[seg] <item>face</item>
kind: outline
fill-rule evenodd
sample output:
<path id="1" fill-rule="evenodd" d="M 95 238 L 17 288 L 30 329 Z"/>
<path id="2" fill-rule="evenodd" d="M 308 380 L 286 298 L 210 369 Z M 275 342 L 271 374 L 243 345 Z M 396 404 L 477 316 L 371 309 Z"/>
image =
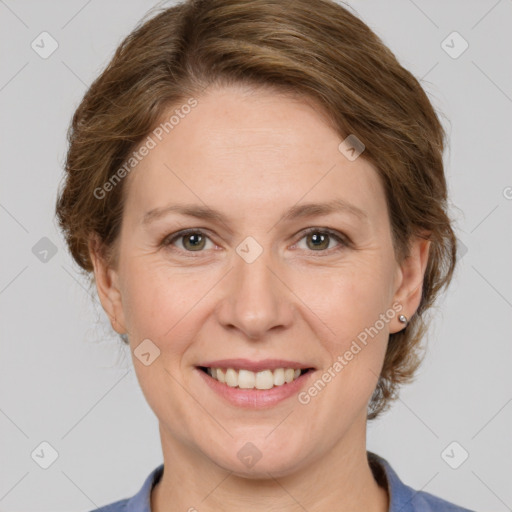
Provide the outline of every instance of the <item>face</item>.
<path id="1" fill-rule="evenodd" d="M 401 312 L 410 317 L 417 307 L 428 247 L 420 242 L 412 246 L 410 258 L 400 265 L 395 259 L 385 195 L 375 168 L 362 155 L 351 162 L 338 148 L 342 139 L 310 104 L 271 92 L 219 87 L 197 98 L 198 104 L 142 160 L 127 178 L 127 195 L 119 242 L 118 268 L 109 270 L 95 257 L 95 272 L 100 298 L 117 332 L 128 332 L 135 370 L 145 397 L 158 418 L 164 444 L 205 465 L 212 464 L 246 476 L 284 475 L 301 470 L 333 453 L 342 454 L 365 439 L 366 410 L 383 363 L 389 334 L 403 328 L 397 318 Z M 310 369 L 294 380 L 277 386 L 292 372 L 279 369 Z M 223 383 L 207 374 L 201 367 L 222 368 L 216 379 L 229 379 Z M 267 389 L 249 389 L 254 384 Z M 252 466 L 251 457 L 261 458 Z"/>

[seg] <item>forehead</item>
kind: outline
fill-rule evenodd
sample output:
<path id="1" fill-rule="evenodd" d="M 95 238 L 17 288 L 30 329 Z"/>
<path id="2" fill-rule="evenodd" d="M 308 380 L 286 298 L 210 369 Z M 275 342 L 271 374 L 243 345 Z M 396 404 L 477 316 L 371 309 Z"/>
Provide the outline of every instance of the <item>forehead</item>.
<path id="1" fill-rule="evenodd" d="M 320 109 L 313 104 L 270 91 L 251 91 L 238 88 L 213 89 L 197 99 L 197 105 L 179 118 L 179 122 L 158 137 L 150 133 L 154 146 L 129 175 L 126 208 L 132 222 L 137 222 L 150 209 L 164 206 L 175 201 L 207 205 L 216 209 L 236 210 L 241 218 L 257 211 L 266 212 L 293 205 L 302 200 L 308 202 L 328 201 L 341 198 L 373 213 L 379 213 L 385 205 L 384 193 L 375 168 L 362 157 L 350 162 L 337 148 L 343 139 L 332 127 Z M 179 104 L 163 116 L 164 121 L 169 119 Z"/>

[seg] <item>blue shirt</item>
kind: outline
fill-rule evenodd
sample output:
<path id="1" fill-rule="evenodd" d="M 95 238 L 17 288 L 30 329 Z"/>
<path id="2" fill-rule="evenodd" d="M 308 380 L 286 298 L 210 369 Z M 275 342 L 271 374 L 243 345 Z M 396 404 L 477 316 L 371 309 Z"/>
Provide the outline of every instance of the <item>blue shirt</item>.
<path id="1" fill-rule="evenodd" d="M 402 482 L 387 460 L 371 452 L 367 452 L 370 465 L 375 478 L 379 484 L 387 488 L 390 501 L 389 512 L 475 512 L 461 507 L 423 491 L 416 491 Z M 132 497 L 115 502 L 90 512 L 151 512 L 150 503 L 150 496 L 152 488 L 161 478 L 165 465 L 161 464 L 149 474 L 138 493 Z"/>

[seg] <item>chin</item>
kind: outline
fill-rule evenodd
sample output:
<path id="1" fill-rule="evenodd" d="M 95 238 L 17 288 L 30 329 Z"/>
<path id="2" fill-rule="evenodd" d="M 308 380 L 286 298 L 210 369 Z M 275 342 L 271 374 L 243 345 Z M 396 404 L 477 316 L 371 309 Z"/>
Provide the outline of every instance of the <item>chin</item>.
<path id="1" fill-rule="evenodd" d="M 238 443 L 233 443 L 233 449 L 226 453 L 226 446 L 222 447 L 223 450 L 222 454 L 210 454 L 211 460 L 217 465 L 239 477 L 251 479 L 263 479 L 267 480 L 271 477 L 281 477 L 291 474 L 297 470 L 300 463 L 304 461 L 304 451 L 303 444 L 300 446 L 284 446 L 287 442 L 276 439 L 276 443 L 243 441 Z"/>

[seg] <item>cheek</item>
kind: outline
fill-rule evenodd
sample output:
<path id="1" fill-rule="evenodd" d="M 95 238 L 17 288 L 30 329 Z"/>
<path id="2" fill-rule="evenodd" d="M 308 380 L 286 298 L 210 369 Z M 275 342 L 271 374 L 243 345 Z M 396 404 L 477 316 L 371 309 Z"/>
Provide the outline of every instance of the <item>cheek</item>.
<path id="1" fill-rule="evenodd" d="M 156 341 L 178 321 L 187 298 L 185 291 L 180 286 L 180 279 L 174 280 L 163 270 L 143 263 L 142 257 L 137 265 L 133 264 L 125 269 L 125 277 L 123 289 L 123 309 L 129 331 L 138 338 L 149 338 Z"/>
<path id="2" fill-rule="evenodd" d="M 147 401 L 158 417 L 165 417 L 169 415 L 186 414 L 180 407 L 183 400 L 181 387 L 178 383 L 183 356 L 188 350 L 190 343 L 196 336 L 198 307 L 200 299 L 206 292 L 189 276 L 184 276 L 174 269 L 164 268 L 158 265 L 144 264 L 141 258 L 137 268 L 130 268 L 125 281 L 123 307 L 129 327 L 131 347 L 135 369 L 139 383 Z M 157 347 L 158 352 L 150 352 L 155 359 L 147 366 L 137 359 L 137 346 L 147 338 Z"/>
<path id="3" fill-rule="evenodd" d="M 307 307 L 317 315 L 317 321 L 323 321 L 330 338 L 336 340 L 336 345 L 341 344 L 342 349 L 348 340 L 354 338 L 363 330 L 373 325 L 386 310 L 390 308 L 390 281 L 391 271 L 388 264 L 382 259 L 368 257 L 353 261 L 337 268 L 333 268 L 326 272 L 313 271 L 309 272 L 310 279 L 304 281 L 304 272 L 297 280 L 293 288 Z"/>
<path id="4" fill-rule="evenodd" d="M 332 363 L 319 374 L 318 379 L 329 382 L 324 386 L 321 381 L 311 390 L 313 394 L 318 393 L 317 388 L 322 390 L 315 401 L 319 418 L 330 413 L 324 412 L 324 407 L 333 407 L 337 410 L 343 410 L 350 417 L 358 410 L 365 408 L 376 386 L 387 348 L 390 324 L 396 313 L 390 306 L 389 261 L 382 258 L 367 257 L 353 261 L 342 268 L 334 269 L 324 275 L 315 274 L 315 279 L 297 293 L 315 314 L 310 316 L 310 325 L 318 325 L 318 338 Z M 345 419 L 341 417 L 335 421 L 338 428 L 342 430 Z"/>
<path id="5" fill-rule="evenodd" d="M 375 389 L 385 356 L 389 334 L 390 322 L 396 313 L 389 306 L 387 299 L 386 281 L 375 272 L 366 272 L 362 270 L 356 274 L 341 272 L 320 283 L 330 290 L 319 299 L 319 292 L 312 293 L 309 300 L 316 300 L 315 305 L 311 308 L 317 316 L 315 323 L 318 327 L 318 338 L 329 357 L 328 365 L 323 368 L 302 397 L 303 403 L 308 403 L 307 408 L 320 424 L 329 423 L 332 428 L 328 434 L 335 437 L 348 428 L 348 422 L 359 415 L 365 416 L 367 405 Z M 327 436 L 324 442 L 328 444 L 331 437 Z"/>
<path id="6" fill-rule="evenodd" d="M 140 258 L 136 267 L 127 268 L 125 284 L 123 288 L 123 309 L 127 326 L 134 340 L 151 339 L 160 349 L 164 360 L 182 354 L 187 348 L 187 343 L 194 338 L 200 323 L 199 319 L 204 313 L 208 291 L 218 280 L 218 276 L 211 273 L 201 273 L 196 270 L 189 270 L 174 268 L 154 262 L 143 263 L 143 258 Z"/>

